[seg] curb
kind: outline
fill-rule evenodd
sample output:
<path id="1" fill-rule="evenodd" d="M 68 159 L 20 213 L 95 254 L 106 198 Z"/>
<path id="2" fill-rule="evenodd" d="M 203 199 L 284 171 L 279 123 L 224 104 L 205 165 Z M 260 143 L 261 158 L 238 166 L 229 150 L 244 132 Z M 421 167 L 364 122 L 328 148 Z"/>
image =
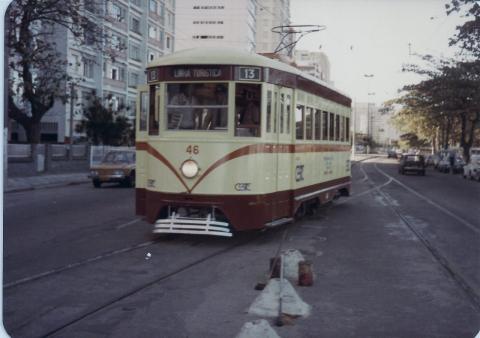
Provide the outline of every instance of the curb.
<path id="1" fill-rule="evenodd" d="M 9 193 L 22 192 L 36 190 L 48 189 L 53 188 L 65 186 L 70 186 L 90 183 L 90 179 L 86 181 L 77 181 L 59 182 L 46 184 L 38 185 L 31 185 L 27 187 L 13 188 L 10 189 L 8 188 L 4 190 L 4 193 L 8 194 Z"/>

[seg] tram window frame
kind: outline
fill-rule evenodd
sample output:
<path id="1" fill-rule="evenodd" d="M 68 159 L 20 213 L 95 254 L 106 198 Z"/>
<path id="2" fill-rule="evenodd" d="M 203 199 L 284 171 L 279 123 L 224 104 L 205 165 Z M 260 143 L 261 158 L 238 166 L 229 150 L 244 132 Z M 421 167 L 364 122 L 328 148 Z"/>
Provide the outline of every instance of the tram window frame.
<path id="1" fill-rule="evenodd" d="M 308 107 L 308 105 L 305 110 L 305 139 L 308 140 L 312 140 L 313 138 L 313 113 L 314 109 L 312 107 Z"/>
<path id="2" fill-rule="evenodd" d="M 240 137 L 261 137 L 262 118 L 261 114 L 262 100 L 262 85 L 255 83 L 235 83 L 235 136 Z"/>
<path id="3" fill-rule="evenodd" d="M 277 99 L 278 101 L 278 92 L 274 92 L 274 106 L 273 113 L 274 111 L 273 117 L 274 121 L 273 122 L 273 132 L 276 133 L 277 133 L 277 113 L 278 109 L 277 108 L 278 104 Z"/>
<path id="4" fill-rule="evenodd" d="M 340 117 L 337 113 L 335 116 L 335 141 L 340 141 L 340 130 L 341 132 L 340 123 Z"/>
<path id="5" fill-rule="evenodd" d="M 304 140 L 305 134 L 304 130 L 305 128 L 305 106 L 300 104 L 299 103 L 296 107 L 295 116 L 295 136 L 296 140 Z M 299 121 L 301 129 L 300 127 L 301 132 L 299 134 Z M 299 114 L 300 111 L 300 116 Z"/>
<path id="6" fill-rule="evenodd" d="M 266 132 L 269 133 L 272 131 L 272 120 L 271 122 L 272 116 L 272 91 L 268 89 L 267 94 L 266 113 Z"/>
<path id="7" fill-rule="evenodd" d="M 291 107 L 291 96 L 287 94 L 286 97 L 286 132 L 289 136 L 290 132 L 290 125 Z"/>
<path id="8" fill-rule="evenodd" d="M 168 131 L 195 131 L 224 132 L 228 132 L 228 104 L 229 82 L 198 82 L 166 83 L 165 90 L 165 129 Z"/>
<path id="9" fill-rule="evenodd" d="M 139 123 L 138 128 L 139 132 L 147 132 L 148 122 L 149 97 L 149 92 L 145 91 L 141 91 L 143 92 L 140 92 L 139 113 Z"/>
<path id="10" fill-rule="evenodd" d="M 335 120 L 334 116 L 335 114 L 330 112 L 329 115 L 329 138 L 327 138 L 331 141 L 334 141 L 335 137 Z"/>
<path id="11" fill-rule="evenodd" d="M 345 116 L 341 116 L 341 122 L 340 120 L 341 126 L 341 137 L 340 141 L 342 142 L 345 142 Z"/>
<path id="12" fill-rule="evenodd" d="M 285 95 L 284 93 L 280 93 L 280 99 L 279 103 L 280 107 L 279 120 L 280 128 L 279 133 L 282 134 L 284 133 L 284 122 L 285 120 L 284 116 L 285 106 L 284 108 L 285 102 Z"/>
<path id="13" fill-rule="evenodd" d="M 321 139 L 324 141 L 328 141 L 329 137 L 329 123 L 328 119 L 329 113 L 326 111 L 322 111 L 322 134 Z"/>
<path id="14" fill-rule="evenodd" d="M 346 117 L 346 142 L 350 143 L 350 118 L 348 117 Z"/>
<path id="15" fill-rule="evenodd" d="M 317 140 L 321 140 L 321 131 L 322 123 L 321 125 L 322 118 L 322 114 L 321 110 L 317 109 L 315 109 L 314 117 L 315 115 L 314 122 L 314 139 Z"/>
<path id="16" fill-rule="evenodd" d="M 159 87 L 158 85 L 151 85 L 149 89 L 149 97 L 148 132 L 150 136 L 159 136 L 159 115 L 160 99 L 158 96 L 158 105 L 157 102 L 157 91 Z"/>

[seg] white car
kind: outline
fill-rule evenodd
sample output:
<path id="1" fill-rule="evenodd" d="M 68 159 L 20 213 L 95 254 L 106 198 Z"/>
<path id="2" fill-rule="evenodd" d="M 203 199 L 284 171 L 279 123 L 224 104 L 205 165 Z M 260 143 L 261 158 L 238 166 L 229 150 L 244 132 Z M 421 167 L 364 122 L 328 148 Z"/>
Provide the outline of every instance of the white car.
<path id="1" fill-rule="evenodd" d="M 475 179 L 479 181 L 480 181 L 480 154 L 472 154 L 470 158 L 470 160 L 468 164 L 463 167 L 464 172 L 463 175 L 464 178 Z"/>

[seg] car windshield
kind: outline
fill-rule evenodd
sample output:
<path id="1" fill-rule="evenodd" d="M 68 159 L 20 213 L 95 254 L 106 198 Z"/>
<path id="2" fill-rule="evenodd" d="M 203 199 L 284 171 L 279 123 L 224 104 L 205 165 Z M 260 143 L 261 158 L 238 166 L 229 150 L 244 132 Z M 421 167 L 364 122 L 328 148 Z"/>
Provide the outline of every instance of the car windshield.
<path id="1" fill-rule="evenodd" d="M 108 152 L 105 156 L 103 162 L 106 163 L 131 163 L 135 162 L 135 153 L 133 152 L 122 152 L 117 151 L 113 152 Z"/>
<path id="2" fill-rule="evenodd" d="M 424 159 L 420 156 L 416 155 L 410 155 L 406 157 L 406 161 L 413 162 L 419 162 L 423 160 Z"/>

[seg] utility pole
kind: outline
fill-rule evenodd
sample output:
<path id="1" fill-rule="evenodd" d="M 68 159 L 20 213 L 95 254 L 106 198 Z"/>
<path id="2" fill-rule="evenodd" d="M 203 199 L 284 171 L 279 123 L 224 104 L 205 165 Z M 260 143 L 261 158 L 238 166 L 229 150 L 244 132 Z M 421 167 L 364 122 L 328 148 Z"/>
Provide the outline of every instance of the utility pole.
<path id="1" fill-rule="evenodd" d="M 367 134 L 370 139 L 372 139 L 371 125 L 370 108 L 370 104 L 368 96 L 367 98 Z M 374 76 L 374 74 L 364 74 L 364 77 L 368 79 L 367 88 L 367 96 L 373 95 L 376 93 L 371 93 L 369 92 L 370 86 L 370 78 L 371 80 Z"/>

